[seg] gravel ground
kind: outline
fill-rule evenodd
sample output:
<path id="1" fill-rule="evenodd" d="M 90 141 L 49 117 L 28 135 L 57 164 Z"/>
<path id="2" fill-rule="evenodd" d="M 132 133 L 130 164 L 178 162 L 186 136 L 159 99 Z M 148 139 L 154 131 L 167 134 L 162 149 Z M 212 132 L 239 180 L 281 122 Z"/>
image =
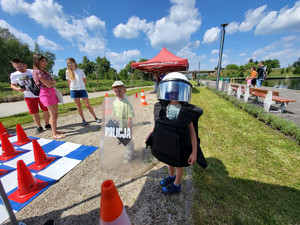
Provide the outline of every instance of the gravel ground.
<path id="1" fill-rule="evenodd" d="M 173 196 L 166 196 L 161 193 L 161 189 L 159 183 L 161 179 L 167 175 L 167 167 L 152 157 L 150 150 L 146 150 L 144 142 L 146 137 L 153 127 L 153 106 L 156 101 L 156 93 L 145 92 L 148 105 L 141 110 L 136 115 L 143 115 L 134 122 L 138 125 L 134 129 L 134 137 L 135 155 L 138 155 L 133 164 L 134 172 L 126 176 L 119 174 L 120 176 L 113 171 L 108 171 L 101 166 L 100 153 L 99 149 L 89 156 L 56 183 L 40 195 L 16 214 L 17 219 L 24 222 L 28 225 L 41 225 L 51 219 L 55 220 L 57 224 L 71 225 L 94 224 L 99 224 L 100 218 L 100 207 L 101 185 L 104 180 L 109 179 L 113 179 L 126 210 L 132 223 L 136 225 L 145 224 L 191 224 L 191 211 L 190 213 L 192 195 L 191 168 L 186 168 L 186 175 L 182 183 L 182 190 L 181 194 Z M 66 141 L 86 145 L 100 146 L 100 135 L 101 125 L 95 122 L 89 112 L 85 111 L 86 120 L 89 122 L 88 126 L 82 126 L 80 117 L 77 112 L 73 112 L 63 117 L 59 115 L 58 124 L 59 129 L 67 132 L 67 137 L 63 140 Z M 23 127 L 26 132 L 30 136 L 34 136 L 35 129 L 34 124 L 29 124 Z M 51 131 L 46 131 L 37 136 L 45 138 L 51 139 Z M 101 115 L 101 106 L 97 104 L 94 108 L 97 115 Z M 9 132 L 16 132 L 12 130 Z"/>

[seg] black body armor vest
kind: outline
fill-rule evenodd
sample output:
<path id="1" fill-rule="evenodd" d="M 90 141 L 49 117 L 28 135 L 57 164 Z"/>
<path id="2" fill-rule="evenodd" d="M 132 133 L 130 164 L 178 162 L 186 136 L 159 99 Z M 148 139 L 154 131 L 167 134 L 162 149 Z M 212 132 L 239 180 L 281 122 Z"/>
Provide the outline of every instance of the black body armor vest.
<path id="1" fill-rule="evenodd" d="M 201 149 L 200 146 L 200 139 L 198 136 L 198 121 L 199 117 L 203 114 L 203 110 L 198 107 L 188 103 L 184 103 L 181 108 L 178 116 L 177 120 L 169 120 L 166 116 L 166 110 L 168 102 L 161 101 L 155 104 L 154 108 L 155 126 L 154 130 L 150 137 L 146 143 L 148 145 L 150 145 L 152 153 L 158 160 L 163 162 L 171 166 L 178 167 L 185 167 L 190 166 L 188 163 L 188 159 L 192 151 L 191 136 L 190 138 L 189 126 L 192 121 L 195 131 L 197 138 L 197 162 L 201 167 L 206 168 L 207 164 Z"/>

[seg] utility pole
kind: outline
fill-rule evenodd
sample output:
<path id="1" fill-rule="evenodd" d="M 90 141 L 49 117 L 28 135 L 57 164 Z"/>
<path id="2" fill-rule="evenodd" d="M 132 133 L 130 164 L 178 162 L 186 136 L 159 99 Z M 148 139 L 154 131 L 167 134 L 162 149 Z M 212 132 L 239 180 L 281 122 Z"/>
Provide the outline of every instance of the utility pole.
<path id="1" fill-rule="evenodd" d="M 223 27 L 223 28 L 221 36 L 220 48 L 219 53 L 218 69 L 217 75 L 216 88 L 216 90 L 218 90 L 219 82 L 220 71 L 222 62 L 223 47 L 224 43 L 225 31 L 225 27 L 229 24 L 227 23 L 225 24 L 220 25 Z"/>

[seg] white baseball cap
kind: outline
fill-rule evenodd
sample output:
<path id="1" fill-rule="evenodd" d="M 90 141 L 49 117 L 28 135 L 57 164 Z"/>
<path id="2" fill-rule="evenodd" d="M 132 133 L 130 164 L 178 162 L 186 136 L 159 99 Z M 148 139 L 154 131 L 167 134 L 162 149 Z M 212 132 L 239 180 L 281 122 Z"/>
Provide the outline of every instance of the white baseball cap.
<path id="1" fill-rule="evenodd" d="M 121 81 L 115 81 L 112 86 L 112 87 L 123 86 L 125 87 L 125 84 Z"/>

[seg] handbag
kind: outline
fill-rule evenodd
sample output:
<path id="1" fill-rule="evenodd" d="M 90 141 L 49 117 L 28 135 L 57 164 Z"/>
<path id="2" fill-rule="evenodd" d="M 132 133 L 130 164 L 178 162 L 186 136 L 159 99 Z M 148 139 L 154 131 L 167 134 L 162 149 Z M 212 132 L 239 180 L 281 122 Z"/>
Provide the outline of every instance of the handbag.
<path id="1" fill-rule="evenodd" d="M 63 96 L 61 92 L 59 91 L 54 87 L 55 92 L 58 100 L 58 102 L 63 104 Z"/>

